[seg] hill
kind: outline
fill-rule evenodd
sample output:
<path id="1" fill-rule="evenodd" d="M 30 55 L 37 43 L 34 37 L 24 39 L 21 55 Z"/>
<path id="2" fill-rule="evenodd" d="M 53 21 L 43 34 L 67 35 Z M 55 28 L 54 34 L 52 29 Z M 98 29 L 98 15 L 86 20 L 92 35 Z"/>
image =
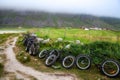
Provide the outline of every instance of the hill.
<path id="1" fill-rule="evenodd" d="M 78 28 L 89 27 L 97 27 L 102 28 L 113 29 L 120 30 L 120 19 L 116 18 L 104 17 L 99 17 L 90 15 L 82 14 L 78 15 L 72 14 L 56 13 L 39 12 L 25 11 L 21 11 L 5 10 L 0 10 L 0 27 L 11 26 L 11 27 L 15 26 L 14 27 L 22 26 L 41 27 L 49 27 L 47 26 L 56 27 L 74 27 Z"/>

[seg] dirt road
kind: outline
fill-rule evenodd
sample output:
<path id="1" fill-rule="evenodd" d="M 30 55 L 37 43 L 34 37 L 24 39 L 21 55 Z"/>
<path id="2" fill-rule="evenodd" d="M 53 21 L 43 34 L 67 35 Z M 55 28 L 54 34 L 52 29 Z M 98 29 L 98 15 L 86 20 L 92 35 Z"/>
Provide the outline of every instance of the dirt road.
<path id="1" fill-rule="evenodd" d="M 15 74 L 17 79 L 28 80 L 32 80 L 31 77 L 33 77 L 38 80 L 78 80 L 74 77 L 76 76 L 70 75 L 62 74 L 58 74 L 47 73 L 39 72 L 39 71 L 32 69 L 34 68 L 27 67 L 23 65 L 19 62 L 16 60 L 15 54 L 13 50 L 13 47 L 15 47 L 15 44 L 17 40 L 17 38 L 18 37 L 14 38 L 12 42 L 10 40 L 6 42 L 7 47 L 4 52 L 6 56 L 7 60 L 5 64 L 5 71 L 10 72 Z"/>
<path id="2" fill-rule="evenodd" d="M 8 30 L 5 30 L 1 31 L 0 29 L 0 34 L 11 33 L 23 33 L 27 31 L 18 31 L 10 30 L 12 31 Z"/>

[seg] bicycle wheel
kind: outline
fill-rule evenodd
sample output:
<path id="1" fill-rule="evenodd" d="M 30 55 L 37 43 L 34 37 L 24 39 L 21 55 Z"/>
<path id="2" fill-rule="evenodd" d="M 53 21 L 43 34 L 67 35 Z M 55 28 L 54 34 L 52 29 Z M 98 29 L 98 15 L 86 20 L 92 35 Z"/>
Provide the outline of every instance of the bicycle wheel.
<path id="1" fill-rule="evenodd" d="M 63 59 L 62 64 L 63 67 L 67 69 L 71 68 L 74 64 L 75 60 L 75 57 L 71 55 L 70 55 L 68 56 L 67 56 Z"/>
<path id="2" fill-rule="evenodd" d="M 29 54 L 31 55 L 35 55 L 36 54 L 35 51 L 34 44 L 32 44 L 29 49 Z"/>
<path id="3" fill-rule="evenodd" d="M 48 57 L 47 58 L 45 61 L 45 65 L 49 67 L 49 66 L 53 65 L 56 61 L 57 57 L 56 59 L 56 55 L 53 54 Z"/>
<path id="4" fill-rule="evenodd" d="M 120 67 L 118 62 L 114 60 L 110 59 L 109 60 L 105 60 L 101 65 L 101 69 L 104 74 L 109 77 L 115 77 L 119 75 L 120 71 Z"/>
<path id="5" fill-rule="evenodd" d="M 41 59 L 45 58 L 46 54 L 47 56 L 48 50 L 47 49 L 43 49 L 39 54 L 39 58 Z"/>
<path id="6" fill-rule="evenodd" d="M 31 45 L 30 41 L 29 43 L 28 41 L 27 44 L 25 48 L 25 51 L 28 52 Z"/>
<path id="7" fill-rule="evenodd" d="M 77 56 L 76 60 L 76 64 L 79 69 L 84 70 L 88 69 L 91 65 L 91 59 L 86 55 L 81 54 Z"/>
<path id="8" fill-rule="evenodd" d="M 52 50 L 50 53 L 51 56 L 52 54 L 56 55 L 57 60 L 60 56 L 60 53 L 56 50 Z"/>
<path id="9" fill-rule="evenodd" d="M 35 49 L 35 53 L 33 53 L 33 56 L 37 55 L 39 52 L 39 45 L 36 45 L 34 49 Z"/>

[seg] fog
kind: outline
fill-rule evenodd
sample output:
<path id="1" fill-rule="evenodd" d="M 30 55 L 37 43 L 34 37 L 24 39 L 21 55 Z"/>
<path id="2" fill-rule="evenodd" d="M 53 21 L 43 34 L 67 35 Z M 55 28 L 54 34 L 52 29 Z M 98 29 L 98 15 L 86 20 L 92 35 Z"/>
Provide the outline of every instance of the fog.
<path id="1" fill-rule="evenodd" d="M 119 17 L 120 19 L 120 0 L 0 0 L 0 9 L 7 9 L 22 10 L 29 10 L 40 11 L 44 11 L 56 13 L 66 13 L 81 14 L 85 13 L 86 14 L 90 14 L 100 16 L 104 16 Z"/>

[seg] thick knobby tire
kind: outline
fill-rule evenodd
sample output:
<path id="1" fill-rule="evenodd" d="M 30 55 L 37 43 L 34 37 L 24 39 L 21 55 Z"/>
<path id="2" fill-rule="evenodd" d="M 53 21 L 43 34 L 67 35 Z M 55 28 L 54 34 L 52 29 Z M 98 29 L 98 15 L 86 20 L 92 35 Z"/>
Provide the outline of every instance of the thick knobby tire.
<path id="1" fill-rule="evenodd" d="M 51 56 L 52 54 L 56 55 L 57 60 L 60 56 L 60 54 L 58 50 L 52 50 L 50 53 Z"/>
<path id="2" fill-rule="evenodd" d="M 25 48 L 25 51 L 28 52 L 30 47 L 30 42 L 28 42 Z"/>
<path id="3" fill-rule="evenodd" d="M 35 48 L 35 54 L 36 56 L 39 52 L 39 46 L 38 44 Z"/>
<path id="4" fill-rule="evenodd" d="M 89 56 L 82 54 L 78 55 L 76 58 L 76 62 L 75 62 L 77 67 L 82 70 L 86 70 L 86 69 L 90 68 L 91 64 L 91 58 L 90 60 Z"/>
<path id="5" fill-rule="evenodd" d="M 32 48 L 30 46 L 28 54 L 29 53 L 31 56 L 32 54 Z"/>
<path id="6" fill-rule="evenodd" d="M 45 65 L 49 67 L 53 65 L 56 61 L 57 57 L 56 59 L 56 55 L 52 54 L 54 55 L 51 55 L 48 57 L 47 58 L 45 61 Z"/>
<path id="7" fill-rule="evenodd" d="M 108 77 L 117 77 L 119 75 L 120 72 L 120 66 L 118 62 L 112 59 L 106 60 L 101 64 L 101 69 L 104 75 L 105 74 L 106 76 L 108 76 Z M 113 70 L 113 68 L 116 68 L 116 70 Z M 114 66 L 112 65 L 111 64 L 114 64 Z M 110 64 L 110 63 L 112 63 Z M 109 65 L 110 65 L 110 66 Z"/>
<path id="8" fill-rule="evenodd" d="M 67 56 L 63 59 L 62 64 L 63 67 L 67 69 L 72 68 L 75 62 L 75 57 L 71 55 Z M 70 64 L 67 63 L 70 62 Z"/>
<path id="9" fill-rule="evenodd" d="M 29 49 L 29 54 L 31 55 L 35 55 L 35 49 L 33 44 L 32 44 Z"/>
<path id="10" fill-rule="evenodd" d="M 39 57 L 41 59 L 45 58 L 45 56 L 46 56 L 48 51 L 45 49 L 44 48 L 41 52 L 40 50 Z"/>

